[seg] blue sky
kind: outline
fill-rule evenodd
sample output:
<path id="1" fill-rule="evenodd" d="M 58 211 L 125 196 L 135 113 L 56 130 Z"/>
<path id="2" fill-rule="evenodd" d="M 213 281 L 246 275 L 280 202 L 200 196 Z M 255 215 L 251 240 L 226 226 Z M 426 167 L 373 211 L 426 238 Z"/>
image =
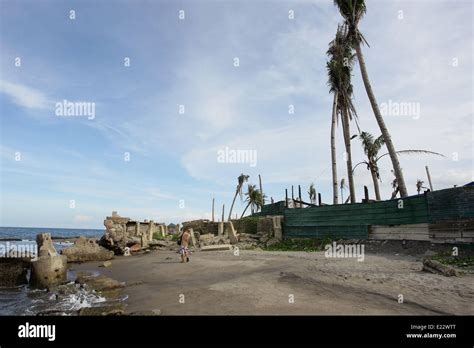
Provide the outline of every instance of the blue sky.
<path id="1" fill-rule="evenodd" d="M 1 25 L 0 46 L 1 177 L 0 226 L 99 228 L 113 209 L 132 218 L 171 222 L 210 217 L 212 196 L 216 198 L 217 216 L 223 203 L 229 208 L 240 172 L 249 174 L 251 183 L 258 184 L 258 174 L 262 175 L 265 194 L 279 200 L 284 198 L 284 189 L 300 184 L 305 192 L 312 181 L 327 203 L 331 200 L 329 136 L 332 100 L 327 87 L 325 66 L 327 45 L 334 35 L 340 17 L 331 1 L 22 1 L 0 0 Z M 420 110 L 419 117 L 387 115 L 386 121 L 397 149 L 428 149 L 446 154 L 445 160 L 434 157 L 400 157 L 410 194 L 415 194 L 416 178 L 426 180 L 424 166 L 429 164 L 435 189 L 465 184 L 473 179 L 473 5 L 470 1 L 404 1 L 367 1 L 368 12 L 361 23 L 361 29 L 370 44 L 364 51 L 371 81 L 379 103 L 418 103 Z M 354 72 L 355 103 L 362 129 L 380 135 L 356 65 Z M 95 117 L 57 117 L 54 104 L 64 100 L 95 102 Z M 216 152 L 224 148 L 257 151 L 257 165 L 218 162 Z M 390 160 L 381 160 L 382 196 L 388 199 L 391 190 Z M 370 175 L 363 167 L 356 169 L 357 199 L 362 198 L 364 184 L 373 192 Z M 346 176 L 340 128 L 338 129 L 338 177 Z M 364 159 L 360 144 L 353 140 L 353 163 Z M 245 206 L 238 201 L 234 211 L 240 214 Z M 294 105 L 295 114 L 288 114 L 288 105 Z M 184 21 L 178 18 L 180 9 L 185 11 Z M 185 114 L 178 113 L 179 105 L 185 105 Z M 125 57 L 130 58 L 130 67 L 123 66 Z M 71 9 L 75 11 L 76 19 L 69 19 Z M 124 153 L 130 153 L 130 161 L 124 161 Z M 287 18 L 290 10 L 294 10 L 294 19 Z M 16 57 L 21 58 L 21 66 L 15 66 Z M 234 58 L 239 58 L 239 67 L 234 66 Z"/>

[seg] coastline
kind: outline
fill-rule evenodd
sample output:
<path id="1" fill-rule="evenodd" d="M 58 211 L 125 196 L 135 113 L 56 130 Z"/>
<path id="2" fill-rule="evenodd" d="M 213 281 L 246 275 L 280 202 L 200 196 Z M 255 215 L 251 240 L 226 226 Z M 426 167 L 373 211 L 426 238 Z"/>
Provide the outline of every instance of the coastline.
<path id="1" fill-rule="evenodd" d="M 100 262 L 88 262 L 73 266 L 74 270 L 80 272 L 96 272 L 126 285 L 122 290 L 126 297 L 124 314 L 158 312 L 164 315 L 356 315 L 364 314 L 377 315 L 422 315 L 471 314 L 474 297 L 474 273 L 450 278 L 421 271 L 421 255 L 402 255 L 391 253 L 369 252 L 364 262 L 347 259 L 327 259 L 322 252 L 279 252 L 244 250 L 236 257 L 232 251 L 193 252 L 190 263 L 181 264 L 175 251 L 158 250 L 129 257 L 115 257 L 110 267 L 102 268 Z M 403 294 L 406 300 L 402 306 L 397 300 L 398 294 Z M 290 295 L 294 295 L 294 303 L 289 302 Z"/>

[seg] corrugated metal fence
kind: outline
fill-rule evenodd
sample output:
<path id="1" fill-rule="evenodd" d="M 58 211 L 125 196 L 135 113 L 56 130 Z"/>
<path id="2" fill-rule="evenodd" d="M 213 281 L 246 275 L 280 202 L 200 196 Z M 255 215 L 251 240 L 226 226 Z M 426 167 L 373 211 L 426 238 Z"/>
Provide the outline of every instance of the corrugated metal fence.
<path id="1" fill-rule="evenodd" d="M 370 203 L 360 203 L 329 206 L 323 206 L 300 209 L 286 209 L 284 212 L 284 233 L 285 237 L 315 237 L 322 238 L 326 237 L 341 238 L 349 238 L 364 239 L 368 238 L 368 227 L 371 225 L 380 225 L 413 224 L 425 222 L 428 220 L 426 200 L 424 196 L 407 197 L 402 200 L 393 200 Z"/>
<path id="2" fill-rule="evenodd" d="M 410 239 L 410 231 L 417 235 L 415 239 L 425 240 L 434 239 L 457 241 L 471 241 L 474 236 L 474 185 L 430 192 L 425 194 L 398 199 L 369 203 L 363 203 L 332 205 L 304 208 L 289 209 L 284 207 L 284 202 L 278 202 L 274 204 L 264 206 L 260 215 L 284 215 L 283 231 L 284 237 L 289 238 L 307 237 L 312 238 L 325 238 L 323 237 L 354 239 L 367 239 L 370 231 L 372 235 L 379 233 L 388 239 Z"/>

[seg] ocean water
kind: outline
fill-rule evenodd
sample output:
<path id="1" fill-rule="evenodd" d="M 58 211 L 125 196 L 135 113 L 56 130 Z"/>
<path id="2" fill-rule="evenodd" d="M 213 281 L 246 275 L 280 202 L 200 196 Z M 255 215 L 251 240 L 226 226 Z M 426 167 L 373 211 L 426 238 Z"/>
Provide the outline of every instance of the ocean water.
<path id="1" fill-rule="evenodd" d="M 75 294 L 64 296 L 49 293 L 39 290 L 31 290 L 28 285 L 24 285 L 12 288 L 0 287 L 0 315 L 34 315 L 46 310 L 54 310 L 65 315 L 82 307 L 88 307 L 106 300 L 94 293 L 81 289 Z M 27 244 L 35 245 L 36 235 L 39 233 L 51 233 L 52 237 L 71 237 L 84 236 L 92 238 L 100 238 L 103 234 L 105 230 L 97 229 L 74 229 L 52 228 L 33 228 L 11 227 L 0 227 L 0 250 L 5 250 L 5 246 L 11 247 L 16 244 L 29 245 Z M 63 248 L 72 245 L 66 241 L 56 240 L 53 244 L 58 252 Z M 73 276 L 68 273 L 68 278 L 72 281 Z"/>
<path id="2" fill-rule="evenodd" d="M 13 239 L 20 239 L 24 241 L 36 241 L 36 235 L 40 233 L 50 233 L 54 237 L 71 237 L 80 236 L 95 237 L 99 237 L 104 234 L 104 229 L 75 229 L 53 228 L 35 228 L 13 227 L 0 227 L 0 240 Z"/>

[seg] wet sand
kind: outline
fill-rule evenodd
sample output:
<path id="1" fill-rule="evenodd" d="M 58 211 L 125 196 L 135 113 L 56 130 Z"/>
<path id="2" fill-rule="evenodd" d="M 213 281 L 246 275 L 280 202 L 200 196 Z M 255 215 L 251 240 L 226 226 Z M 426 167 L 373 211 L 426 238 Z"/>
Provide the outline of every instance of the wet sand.
<path id="1" fill-rule="evenodd" d="M 468 274 L 458 277 L 447 277 L 422 271 L 422 256 L 383 254 L 366 254 L 363 263 L 353 259 L 326 258 L 323 252 L 289 252 L 243 251 L 236 257 L 232 251 L 206 252 L 193 252 L 190 263 L 181 264 L 176 253 L 172 251 L 153 251 L 149 253 L 128 257 L 116 257 L 109 268 L 98 267 L 103 262 L 92 262 L 72 266 L 77 271 L 99 271 L 105 275 L 127 284 L 124 293 L 128 294 L 126 313 L 160 309 L 163 315 L 329 315 L 333 314 L 342 315 L 399 315 L 474 314 L 474 274 Z M 403 295 L 403 303 L 399 303 L 399 295 Z"/>

